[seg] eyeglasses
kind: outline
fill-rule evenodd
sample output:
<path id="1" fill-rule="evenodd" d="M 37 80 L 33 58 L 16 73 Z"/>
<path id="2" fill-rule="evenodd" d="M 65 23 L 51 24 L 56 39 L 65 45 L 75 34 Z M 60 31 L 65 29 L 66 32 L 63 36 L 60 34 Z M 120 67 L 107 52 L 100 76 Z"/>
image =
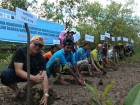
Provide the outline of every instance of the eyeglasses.
<path id="1" fill-rule="evenodd" d="M 44 46 L 42 44 L 36 43 L 34 41 L 34 45 L 40 47 L 38 48 L 42 48 Z"/>

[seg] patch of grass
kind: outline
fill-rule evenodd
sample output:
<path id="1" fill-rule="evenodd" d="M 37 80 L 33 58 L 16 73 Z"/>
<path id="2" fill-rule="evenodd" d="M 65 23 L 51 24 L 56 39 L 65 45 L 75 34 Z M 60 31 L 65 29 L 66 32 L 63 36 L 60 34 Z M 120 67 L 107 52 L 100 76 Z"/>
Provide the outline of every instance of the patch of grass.
<path id="1" fill-rule="evenodd" d="M 4 59 L 11 54 L 6 52 L 1 52 L 0 55 L 0 59 Z"/>
<path id="2" fill-rule="evenodd" d="M 11 60 L 12 56 L 12 54 L 10 54 L 4 59 L 0 59 L 0 72 L 7 67 Z"/>

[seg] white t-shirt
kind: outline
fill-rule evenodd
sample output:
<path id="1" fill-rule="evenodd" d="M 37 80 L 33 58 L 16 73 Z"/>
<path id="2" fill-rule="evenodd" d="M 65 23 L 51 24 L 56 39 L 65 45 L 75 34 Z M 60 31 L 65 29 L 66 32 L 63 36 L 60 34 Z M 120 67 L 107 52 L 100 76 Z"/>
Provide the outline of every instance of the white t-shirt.
<path id="1" fill-rule="evenodd" d="M 109 49 L 107 54 L 108 58 L 117 57 L 117 51 L 116 53 L 113 49 Z"/>

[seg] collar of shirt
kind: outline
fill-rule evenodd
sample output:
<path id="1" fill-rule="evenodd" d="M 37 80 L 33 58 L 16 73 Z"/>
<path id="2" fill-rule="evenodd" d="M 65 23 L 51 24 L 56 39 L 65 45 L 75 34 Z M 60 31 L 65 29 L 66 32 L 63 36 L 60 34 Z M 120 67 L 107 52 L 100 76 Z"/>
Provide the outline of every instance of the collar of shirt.
<path id="1" fill-rule="evenodd" d="M 67 54 L 64 49 L 63 47 L 62 51 L 64 55 L 68 55 L 72 53 L 72 52 L 68 54 Z"/>
<path id="2" fill-rule="evenodd" d="M 66 54 L 64 49 L 63 47 L 62 51 L 64 55 Z"/>
<path id="3" fill-rule="evenodd" d="M 82 46 L 81 48 L 82 48 L 84 52 L 87 52 L 89 50 L 85 50 Z"/>

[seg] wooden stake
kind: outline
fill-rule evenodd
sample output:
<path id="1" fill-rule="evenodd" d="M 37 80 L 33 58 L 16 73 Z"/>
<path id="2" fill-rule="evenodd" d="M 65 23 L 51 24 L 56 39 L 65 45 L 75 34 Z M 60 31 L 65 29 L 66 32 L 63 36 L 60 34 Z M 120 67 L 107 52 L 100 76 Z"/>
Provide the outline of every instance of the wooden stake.
<path id="1" fill-rule="evenodd" d="M 30 53 L 29 55 L 30 47 L 30 32 L 28 26 L 28 24 L 26 23 L 24 23 L 27 34 L 27 105 L 30 105 Z"/>

